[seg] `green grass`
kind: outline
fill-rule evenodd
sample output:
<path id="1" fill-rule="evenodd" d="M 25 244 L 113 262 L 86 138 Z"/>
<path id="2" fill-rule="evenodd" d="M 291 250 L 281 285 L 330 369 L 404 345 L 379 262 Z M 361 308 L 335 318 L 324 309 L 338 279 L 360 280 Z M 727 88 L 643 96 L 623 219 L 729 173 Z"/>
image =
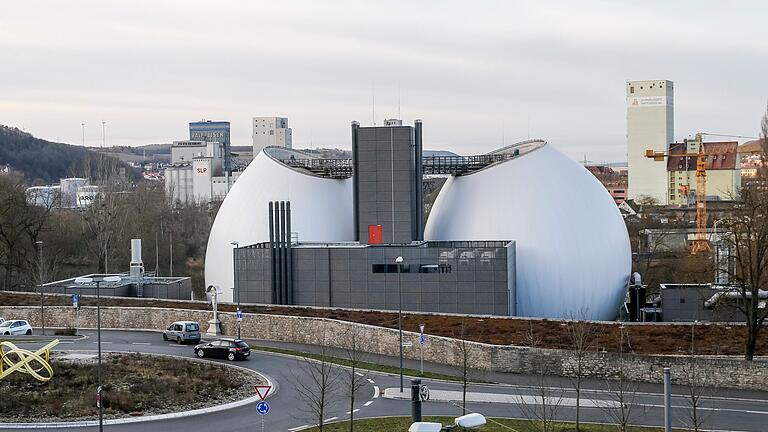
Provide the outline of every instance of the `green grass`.
<path id="1" fill-rule="evenodd" d="M 354 430 L 358 432 L 406 432 L 411 423 L 410 417 L 388 417 L 386 418 L 379 418 L 356 420 Z M 537 431 L 541 430 L 540 424 L 525 420 L 499 419 L 490 419 L 486 425 L 476 430 L 483 432 L 488 432 Z M 581 423 L 580 432 L 617 432 L 617 426 L 604 424 L 589 424 Z M 348 421 L 324 425 L 323 432 L 340 432 L 349 430 Z M 575 423 L 557 423 L 551 431 L 556 432 L 575 432 Z M 454 417 L 424 417 L 422 421 L 438 422 L 444 425 L 453 424 Z M 629 427 L 628 432 L 663 432 L 663 428 L 639 427 Z M 316 432 L 320 429 L 316 427 L 304 431 L 311 432 Z M 467 429 L 457 429 L 457 431 L 470 431 Z"/>
<path id="2" fill-rule="evenodd" d="M 278 348 L 259 346 L 253 345 L 250 349 L 268 352 L 284 354 L 307 358 L 326 362 L 343 366 L 350 366 L 350 360 L 330 356 Z M 456 376 L 425 371 L 422 375 L 420 370 L 404 368 L 403 371 L 404 375 L 439 380 L 455 381 L 460 382 L 462 378 Z M 382 365 L 368 362 L 358 362 L 357 368 L 378 372 L 394 374 L 399 374 L 399 367 Z M 476 379 L 472 382 L 478 382 Z"/>

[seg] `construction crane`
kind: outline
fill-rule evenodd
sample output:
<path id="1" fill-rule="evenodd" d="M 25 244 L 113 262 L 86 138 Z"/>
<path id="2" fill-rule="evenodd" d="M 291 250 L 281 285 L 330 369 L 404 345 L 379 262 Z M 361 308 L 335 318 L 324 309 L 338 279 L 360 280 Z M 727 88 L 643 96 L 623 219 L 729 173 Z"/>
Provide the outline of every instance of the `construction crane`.
<path id="1" fill-rule="evenodd" d="M 694 238 L 690 248 L 691 254 L 702 253 L 706 253 L 711 251 L 710 245 L 707 236 L 707 213 L 706 190 L 706 163 L 708 154 L 704 150 L 703 136 L 713 136 L 743 138 L 755 138 L 746 136 L 708 133 L 701 132 L 695 135 L 696 140 L 699 144 L 699 151 L 694 153 L 690 152 L 671 154 L 668 152 L 657 152 L 651 149 L 646 150 L 645 154 L 647 158 L 651 158 L 655 161 L 662 161 L 670 156 L 679 157 L 696 157 L 696 178 L 697 182 L 696 193 L 696 230 Z M 680 189 L 687 195 L 689 186 L 684 184 Z"/>

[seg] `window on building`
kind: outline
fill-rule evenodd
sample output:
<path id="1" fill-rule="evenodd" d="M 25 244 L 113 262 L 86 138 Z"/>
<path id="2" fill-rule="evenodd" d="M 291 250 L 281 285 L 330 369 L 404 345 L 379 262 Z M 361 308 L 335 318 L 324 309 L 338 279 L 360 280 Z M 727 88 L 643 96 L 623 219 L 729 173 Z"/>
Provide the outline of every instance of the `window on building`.
<path id="1" fill-rule="evenodd" d="M 372 264 L 372 273 L 398 273 L 398 264 Z M 401 267 L 400 273 L 410 273 L 410 264 L 402 264 Z"/>
<path id="2" fill-rule="evenodd" d="M 631 86 L 630 89 L 630 94 L 634 94 L 634 86 Z"/>
<path id="3" fill-rule="evenodd" d="M 274 135 L 274 130 L 270 130 L 270 135 Z"/>

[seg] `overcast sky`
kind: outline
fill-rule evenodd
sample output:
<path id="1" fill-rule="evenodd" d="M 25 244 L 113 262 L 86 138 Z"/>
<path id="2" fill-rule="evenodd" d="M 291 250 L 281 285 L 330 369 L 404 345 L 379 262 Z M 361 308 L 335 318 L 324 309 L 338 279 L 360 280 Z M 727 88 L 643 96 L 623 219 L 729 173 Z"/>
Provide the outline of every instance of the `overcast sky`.
<path id="1" fill-rule="evenodd" d="M 188 138 L 188 122 L 203 118 L 231 121 L 233 145 L 251 145 L 251 116 L 288 116 L 296 147 L 350 147 L 349 121 L 372 124 L 374 97 L 376 121 L 397 116 L 399 88 L 401 117 L 409 124 L 418 117 L 424 120 L 425 147 L 467 153 L 484 152 L 531 136 L 544 138 L 574 158 L 600 161 L 626 160 L 625 80 L 636 79 L 669 79 L 675 82 L 675 136 L 680 139 L 699 131 L 757 135 L 768 94 L 768 2 L 682 1 L 584 1 L 580 2 L 510 1 L 216 1 L 59 1 L 5 1 L 0 12 L 0 123 L 17 126 L 45 139 L 80 144 L 82 122 L 86 122 L 86 145 L 101 143 L 101 120 L 106 121 L 107 145 L 139 145 Z"/>

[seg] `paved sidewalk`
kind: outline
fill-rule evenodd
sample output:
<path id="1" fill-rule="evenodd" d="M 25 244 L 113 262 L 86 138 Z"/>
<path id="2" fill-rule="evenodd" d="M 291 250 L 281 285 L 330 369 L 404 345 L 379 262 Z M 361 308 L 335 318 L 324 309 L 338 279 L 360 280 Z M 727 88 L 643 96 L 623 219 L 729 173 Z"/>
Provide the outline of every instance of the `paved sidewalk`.
<path id="1" fill-rule="evenodd" d="M 544 402 L 549 406 L 563 406 L 576 407 L 576 399 L 567 397 L 547 397 L 543 402 L 541 396 L 513 394 L 466 392 L 466 402 L 498 403 L 509 404 L 540 405 Z M 429 401 L 446 402 L 462 402 L 462 391 L 434 390 L 430 390 L 429 395 Z M 580 407 L 599 408 L 603 408 L 618 407 L 618 402 L 607 400 L 594 400 L 585 398 L 581 398 Z M 387 399 L 402 399 L 411 400 L 411 395 L 410 389 L 406 389 L 401 393 L 398 388 L 386 388 L 383 397 Z"/>

